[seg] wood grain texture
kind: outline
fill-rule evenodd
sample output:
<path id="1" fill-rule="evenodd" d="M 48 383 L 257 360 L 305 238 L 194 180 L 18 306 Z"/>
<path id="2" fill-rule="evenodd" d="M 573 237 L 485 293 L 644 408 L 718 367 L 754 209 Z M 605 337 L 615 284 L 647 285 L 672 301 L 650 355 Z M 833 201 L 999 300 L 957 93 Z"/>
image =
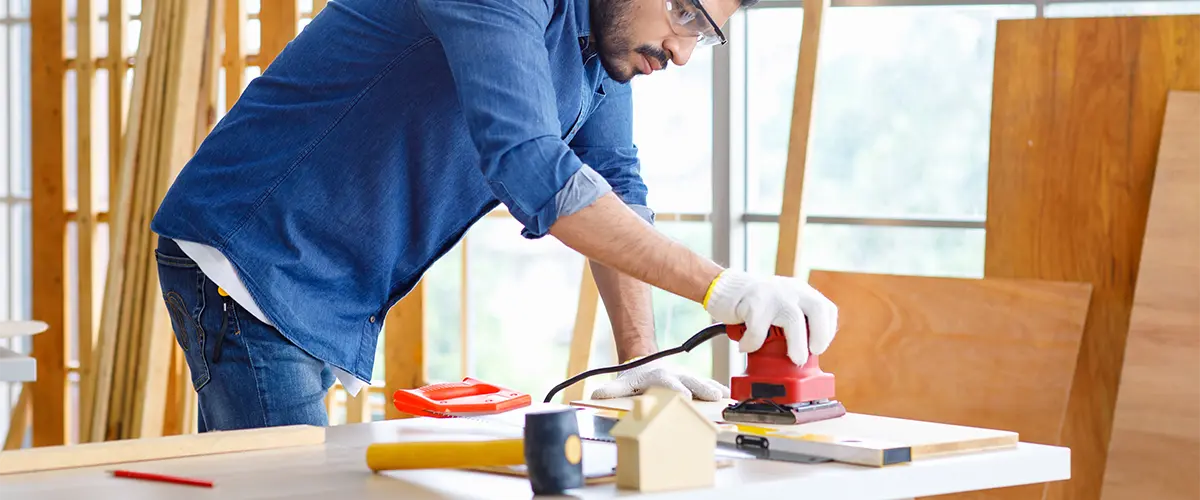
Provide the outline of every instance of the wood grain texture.
<path id="1" fill-rule="evenodd" d="M 596 320 L 600 303 L 599 289 L 594 276 L 591 262 L 585 259 L 582 266 L 582 274 L 575 321 L 570 343 L 566 377 L 569 378 L 581 373 L 589 368 Z M 566 402 L 583 398 L 588 380 L 584 380 L 563 389 L 561 401 Z"/>
<path id="2" fill-rule="evenodd" d="M 1200 468 L 1200 92 L 1172 92 L 1169 97 L 1160 145 L 1117 400 L 1102 495 L 1103 500 L 1150 498 L 1165 500 L 1200 498 L 1200 482 L 1195 475 Z"/>
<path id="3" fill-rule="evenodd" d="M 32 446 L 62 445 L 68 441 L 67 339 L 71 321 L 67 310 L 66 173 L 67 153 L 66 134 L 66 51 L 67 16 L 65 0 L 41 0 L 30 3 L 31 53 L 30 88 L 37 90 L 31 94 L 31 209 L 32 319 L 47 322 L 48 331 L 33 337 L 32 355 L 37 359 L 37 380 L 27 385 L 34 410 Z"/>
<path id="4" fill-rule="evenodd" d="M 1023 441 L 1057 445 L 1091 292 L 1089 284 L 1027 280 L 948 278 L 820 271 L 813 270 L 808 282 L 839 306 L 839 329 L 834 343 L 821 357 L 821 368 L 836 375 L 836 398 L 851 411 L 1019 432 Z"/>
<path id="5" fill-rule="evenodd" d="M 808 281 L 839 306 L 839 331 L 832 347 L 821 356 L 822 368 L 836 375 L 836 398 L 851 411 L 1014 431 L 1026 442 L 1057 445 L 1066 411 L 1071 383 L 1091 293 L 1090 284 L 1030 280 L 949 278 L 812 271 Z M 1042 484 L 976 493 L 972 497 L 999 498 L 1034 498 L 1040 496 Z"/>
<path id="6" fill-rule="evenodd" d="M 164 459 L 320 444 L 325 442 L 325 427 L 305 425 L 294 425 L 254 429 L 221 431 L 150 438 L 146 438 L 34 448 L 0 453 L 0 475 Z"/>
<path id="7" fill-rule="evenodd" d="M 793 96 L 787 158 L 783 183 L 783 196 L 778 228 L 775 274 L 785 276 L 795 276 L 800 260 L 799 252 L 805 218 L 802 203 L 814 104 L 817 91 L 816 77 L 824 14 L 831 0 L 804 0 L 803 5 L 803 15 Z"/>
<path id="8" fill-rule="evenodd" d="M 1061 442 L 1072 449 L 1072 480 L 1049 485 L 1049 498 L 1099 499 L 1150 192 L 1168 89 L 1200 90 L 1200 15 L 1151 17 L 1001 20 L 997 24 L 985 253 L 985 276 L 1087 282 L 1095 287 L 1083 337 Z"/>

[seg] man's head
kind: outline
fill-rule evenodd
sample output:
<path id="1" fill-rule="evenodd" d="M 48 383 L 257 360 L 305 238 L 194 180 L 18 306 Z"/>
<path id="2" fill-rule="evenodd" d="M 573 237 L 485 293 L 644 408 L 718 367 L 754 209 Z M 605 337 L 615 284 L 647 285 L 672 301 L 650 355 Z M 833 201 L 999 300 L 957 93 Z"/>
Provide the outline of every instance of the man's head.
<path id="1" fill-rule="evenodd" d="M 614 80 L 625 82 L 640 74 L 646 74 L 664 68 L 670 63 L 680 66 L 686 63 L 698 44 L 717 44 L 725 42 L 720 28 L 739 8 L 753 4 L 759 0 L 592 0 L 590 8 L 592 31 L 604 67 Z"/>

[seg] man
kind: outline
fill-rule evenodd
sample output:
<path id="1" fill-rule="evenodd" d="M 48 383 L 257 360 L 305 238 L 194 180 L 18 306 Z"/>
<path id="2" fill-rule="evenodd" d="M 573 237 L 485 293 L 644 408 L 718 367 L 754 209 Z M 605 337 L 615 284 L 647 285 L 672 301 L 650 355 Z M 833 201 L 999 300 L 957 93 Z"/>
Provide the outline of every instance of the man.
<path id="1" fill-rule="evenodd" d="M 649 285 L 699 302 L 718 322 L 747 324 L 742 353 L 760 348 L 769 325 L 784 326 L 791 358 L 798 364 L 833 341 L 836 307 L 801 280 L 724 269 L 655 231 L 632 135 L 631 77 L 686 63 L 697 46 L 725 42 L 720 27 L 746 0 L 333 0 L 249 87 L 176 179 L 151 224 L 160 237 L 157 255 L 163 297 L 198 393 L 202 431 L 305 423 L 326 425 L 323 398 L 336 377 L 355 395 L 369 379 L 383 316 L 477 220 L 503 202 L 529 239 L 552 235 L 591 260 L 600 292 L 611 317 L 621 362 L 655 352 Z M 596 392 L 595 397 L 627 396 L 660 384 L 709 400 L 729 395 L 726 386 L 671 370 L 667 365 L 645 366 L 622 374 Z"/>

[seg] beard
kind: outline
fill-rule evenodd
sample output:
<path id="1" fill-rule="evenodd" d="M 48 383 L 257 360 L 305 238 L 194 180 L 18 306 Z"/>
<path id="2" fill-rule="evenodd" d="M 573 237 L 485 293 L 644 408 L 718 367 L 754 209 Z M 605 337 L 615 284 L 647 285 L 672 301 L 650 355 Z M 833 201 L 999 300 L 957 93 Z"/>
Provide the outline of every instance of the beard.
<path id="1" fill-rule="evenodd" d="M 630 64 L 631 55 L 643 56 L 651 60 L 657 60 L 662 68 L 666 68 L 668 59 L 666 55 L 661 49 L 644 44 L 634 47 L 631 27 L 634 16 L 633 0 L 591 0 L 590 11 L 593 38 L 597 45 L 597 51 L 603 67 L 612 79 L 624 84 L 639 74 L 643 74 L 639 65 Z"/>

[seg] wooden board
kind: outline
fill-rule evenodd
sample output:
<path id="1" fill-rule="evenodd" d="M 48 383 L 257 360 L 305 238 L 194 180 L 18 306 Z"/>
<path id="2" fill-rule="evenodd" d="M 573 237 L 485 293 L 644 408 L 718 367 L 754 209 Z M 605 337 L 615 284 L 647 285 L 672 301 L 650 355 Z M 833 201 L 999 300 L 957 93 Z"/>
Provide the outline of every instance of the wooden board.
<path id="1" fill-rule="evenodd" d="M 820 358 L 821 368 L 835 375 L 836 397 L 849 411 L 1014 431 L 1026 442 L 1058 444 L 1091 291 L 1089 284 L 1029 280 L 953 278 L 812 271 L 808 282 L 839 306 L 839 329 L 833 345 Z"/>
<path id="2" fill-rule="evenodd" d="M 1166 499 L 1200 499 L 1200 483 L 1195 476 L 1200 467 L 1200 317 L 1200 92 L 1171 92 L 1168 101 L 1134 298 L 1102 494 L 1104 500 L 1145 498 Z"/>
<path id="3" fill-rule="evenodd" d="M 893 443 L 912 447 L 913 461 L 949 454 L 970 452 L 1017 446 L 1019 435 L 1014 432 L 954 425 L 857 413 L 847 413 L 843 417 L 793 426 L 758 424 L 752 425 L 799 434 L 817 434 L 838 437 L 842 436 Z M 592 399 L 573 401 L 572 405 L 612 410 L 629 411 L 633 408 L 633 398 L 616 398 L 612 399 Z M 726 400 L 717 402 L 693 401 L 699 410 L 714 422 L 723 423 L 722 410 L 735 401 Z"/>
<path id="4" fill-rule="evenodd" d="M 1049 498 L 1096 499 L 1100 492 L 1153 175 L 1168 90 L 1200 90 L 1200 15 L 1010 20 L 998 21 L 994 72 L 985 253 L 985 276 L 1090 282 L 1095 286 L 1069 401 L 1062 443 L 1072 449 L 1072 480 L 1049 485 Z"/>
<path id="5" fill-rule="evenodd" d="M 324 443 L 326 428 L 316 426 L 294 425 L 258 429 L 221 431 L 151 438 L 118 440 L 94 443 L 40 447 L 0 453 L 0 475 L 163 459 L 311 445 Z"/>

